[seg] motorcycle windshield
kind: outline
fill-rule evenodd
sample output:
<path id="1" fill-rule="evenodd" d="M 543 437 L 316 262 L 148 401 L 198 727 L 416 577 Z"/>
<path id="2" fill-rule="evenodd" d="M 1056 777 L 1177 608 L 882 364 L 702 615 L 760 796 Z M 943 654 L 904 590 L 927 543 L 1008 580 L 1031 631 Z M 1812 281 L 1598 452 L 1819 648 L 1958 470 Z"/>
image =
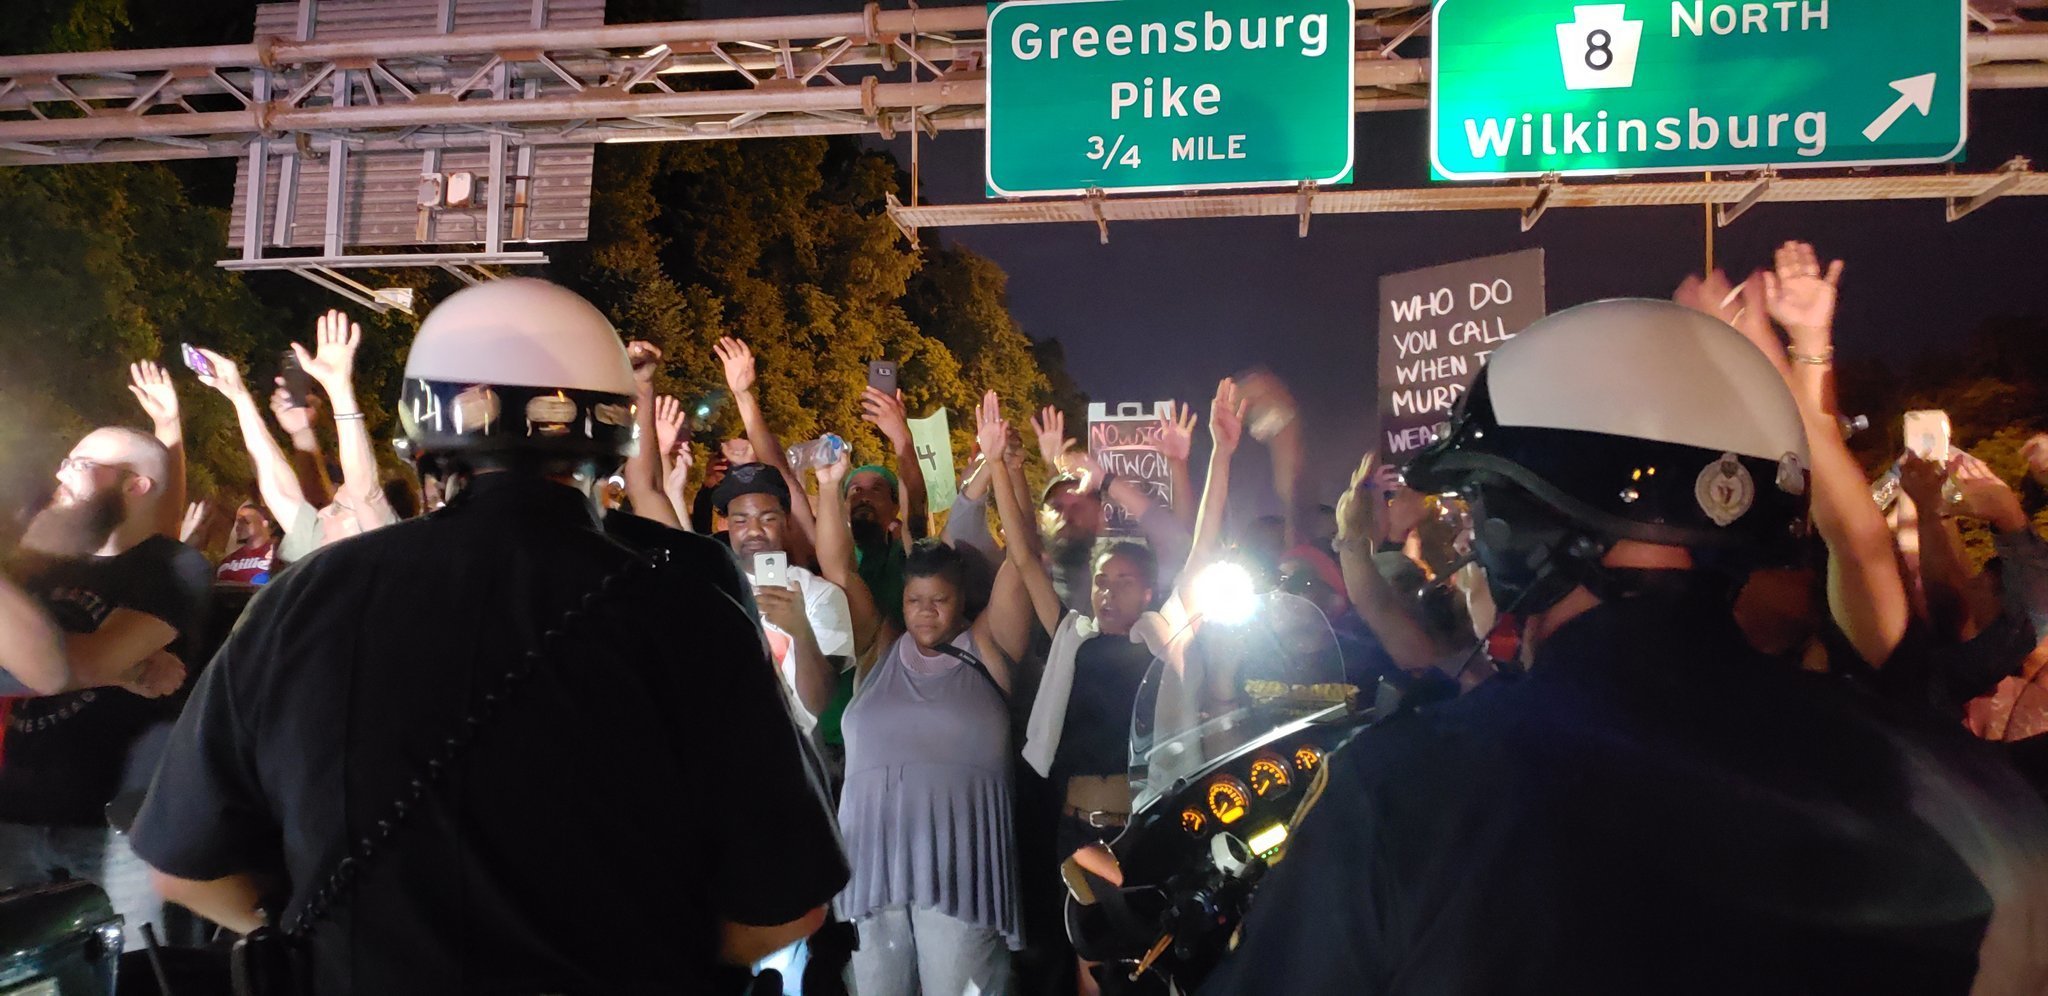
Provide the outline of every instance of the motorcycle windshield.
<path id="1" fill-rule="evenodd" d="M 1276 591 L 1252 596 L 1229 612 L 1194 613 L 1153 661 L 1135 699 L 1131 736 L 1129 773 L 1135 809 L 1141 810 L 1171 789 L 1176 781 L 1298 719 L 1347 712 L 1357 691 L 1344 683 L 1343 660 L 1330 624 L 1319 609 L 1303 597 Z"/>

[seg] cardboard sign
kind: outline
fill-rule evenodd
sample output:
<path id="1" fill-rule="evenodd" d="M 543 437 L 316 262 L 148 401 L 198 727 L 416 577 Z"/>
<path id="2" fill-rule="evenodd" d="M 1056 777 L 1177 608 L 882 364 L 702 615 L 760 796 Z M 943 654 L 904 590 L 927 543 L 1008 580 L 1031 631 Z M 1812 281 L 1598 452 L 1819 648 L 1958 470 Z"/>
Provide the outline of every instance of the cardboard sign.
<path id="1" fill-rule="evenodd" d="M 1107 473 L 1136 485 L 1162 505 L 1171 505 L 1174 498 L 1167 460 L 1159 448 L 1160 436 L 1172 417 L 1173 402 L 1156 401 L 1149 408 L 1143 403 L 1119 403 L 1113 412 L 1103 402 L 1089 404 L 1088 451 Z M 1105 531 L 1115 535 L 1132 535 L 1138 532 L 1136 520 L 1130 511 L 1105 498 Z"/>
<path id="2" fill-rule="evenodd" d="M 956 497 L 958 483 L 954 467 L 948 412 L 943 406 L 928 417 L 907 419 L 914 451 L 924 476 L 930 513 L 937 514 L 949 509 Z"/>
<path id="3" fill-rule="evenodd" d="M 1385 276 L 1380 280 L 1379 399 L 1380 450 L 1387 462 L 1400 466 L 1448 425 L 1453 406 L 1470 385 L 1487 356 L 1502 343 L 1545 314 L 1544 254 L 1540 248 Z"/>

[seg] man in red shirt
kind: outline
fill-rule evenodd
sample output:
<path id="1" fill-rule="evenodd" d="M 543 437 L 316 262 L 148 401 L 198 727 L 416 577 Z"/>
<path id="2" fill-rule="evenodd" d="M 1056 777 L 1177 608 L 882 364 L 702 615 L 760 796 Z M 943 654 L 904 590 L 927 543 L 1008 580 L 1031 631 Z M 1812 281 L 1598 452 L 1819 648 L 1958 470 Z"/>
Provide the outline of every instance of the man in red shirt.
<path id="1" fill-rule="evenodd" d="M 221 562 L 216 573 L 216 582 L 259 585 L 270 580 L 273 558 L 273 526 L 264 508 L 253 502 L 245 502 L 237 509 L 231 535 L 234 548 Z"/>

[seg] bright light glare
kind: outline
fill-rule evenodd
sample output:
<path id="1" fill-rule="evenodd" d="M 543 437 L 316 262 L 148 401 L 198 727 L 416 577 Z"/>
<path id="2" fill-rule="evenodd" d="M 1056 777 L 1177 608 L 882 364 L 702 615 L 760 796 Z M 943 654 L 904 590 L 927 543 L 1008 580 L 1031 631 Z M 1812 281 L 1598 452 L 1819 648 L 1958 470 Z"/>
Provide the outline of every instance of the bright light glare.
<path id="1" fill-rule="evenodd" d="M 1233 625 L 1245 622 L 1252 616 L 1257 604 L 1255 584 L 1251 574 L 1241 565 L 1227 561 L 1210 565 L 1199 572 L 1190 584 L 1190 596 L 1194 610 L 1206 620 L 1224 625 Z"/>
<path id="2" fill-rule="evenodd" d="M 1286 824 L 1276 823 L 1251 836 L 1247 841 L 1247 847 L 1253 854 L 1264 856 L 1277 849 L 1287 836 Z"/>

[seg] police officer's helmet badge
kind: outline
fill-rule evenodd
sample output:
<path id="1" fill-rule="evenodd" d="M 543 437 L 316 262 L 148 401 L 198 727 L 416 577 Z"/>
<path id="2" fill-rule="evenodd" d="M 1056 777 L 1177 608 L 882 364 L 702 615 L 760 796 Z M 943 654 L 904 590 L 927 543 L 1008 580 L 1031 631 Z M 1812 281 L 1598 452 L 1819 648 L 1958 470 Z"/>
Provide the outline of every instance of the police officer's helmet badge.
<path id="1" fill-rule="evenodd" d="M 1696 480 L 1695 495 L 1699 505 L 1711 520 L 1721 527 L 1730 526 L 1753 506 L 1756 492 L 1754 479 L 1734 453 L 1724 453 L 1722 457 L 1705 467 Z"/>

